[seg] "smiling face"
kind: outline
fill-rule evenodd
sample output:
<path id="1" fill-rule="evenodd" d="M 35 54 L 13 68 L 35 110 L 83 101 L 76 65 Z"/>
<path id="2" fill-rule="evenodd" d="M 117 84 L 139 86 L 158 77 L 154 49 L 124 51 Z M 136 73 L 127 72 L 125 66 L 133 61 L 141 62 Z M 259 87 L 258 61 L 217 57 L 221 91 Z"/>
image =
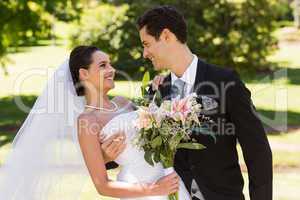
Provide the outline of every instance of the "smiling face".
<path id="1" fill-rule="evenodd" d="M 96 51 L 91 55 L 92 62 L 89 67 L 88 69 L 81 68 L 79 72 L 80 78 L 84 83 L 85 87 L 92 91 L 95 89 L 101 92 L 102 93 L 106 93 L 113 88 L 115 87 L 114 82 L 115 70 L 111 65 L 110 60 L 108 55 L 100 51 Z"/>
<path id="2" fill-rule="evenodd" d="M 137 22 L 140 38 L 144 48 L 143 53 L 144 58 L 152 60 L 153 65 L 156 70 L 167 69 L 171 69 L 174 64 L 174 56 L 176 52 L 186 44 L 187 38 L 187 25 L 183 16 L 176 8 L 171 6 L 166 5 L 164 6 L 159 6 L 152 8 L 148 10 L 142 15 L 138 18 Z"/>
<path id="3" fill-rule="evenodd" d="M 152 60 L 151 61 L 155 69 L 156 70 L 160 70 L 165 69 L 168 67 L 168 63 L 169 51 L 168 42 L 165 36 L 167 36 L 166 35 L 165 31 L 162 32 L 160 37 L 158 40 L 154 37 L 151 35 L 147 33 L 146 26 L 144 26 L 139 32 L 141 41 L 143 45 L 143 57 L 146 59 Z"/>

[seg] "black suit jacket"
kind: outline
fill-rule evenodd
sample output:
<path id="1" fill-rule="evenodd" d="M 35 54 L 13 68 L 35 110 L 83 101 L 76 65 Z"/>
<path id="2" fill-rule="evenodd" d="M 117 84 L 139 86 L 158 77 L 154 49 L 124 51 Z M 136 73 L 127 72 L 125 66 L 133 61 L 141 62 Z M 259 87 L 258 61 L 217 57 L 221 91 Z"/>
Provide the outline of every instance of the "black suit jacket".
<path id="1" fill-rule="evenodd" d="M 193 133 L 193 138 L 197 139 L 200 143 L 204 144 L 207 148 L 203 150 L 195 150 L 179 149 L 175 157 L 175 168 L 177 172 L 182 178 L 188 190 L 191 191 L 191 186 L 193 179 L 196 181 L 205 199 L 206 200 L 243 200 L 244 198 L 242 191 L 244 184 L 240 167 L 238 160 L 238 156 L 236 147 L 237 141 L 240 143 L 245 161 L 248 169 L 250 200 L 272 200 L 272 154 L 262 123 L 256 115 L 254 107 L 251 100 L 251 95 L 249 91 L 234 72 L 230 70 L 217 67 L 207 63 L 199 59 L 198 61 L 196 78 L 194 87 L 194 91 L 199 95 L 203 95 L 212 98 L 218 103 L 218 107 L 211 111 L 205 113 L 217 123 L 212 128 L 216 134 L 216 142 L 212 136 Z M 171 75 L 169 74 L 165 79 L 163 84 L 159 88 L 164 99 L 170 99 L 171 85 Z M 149 95 L 154 93 L 150 88 Z"/>

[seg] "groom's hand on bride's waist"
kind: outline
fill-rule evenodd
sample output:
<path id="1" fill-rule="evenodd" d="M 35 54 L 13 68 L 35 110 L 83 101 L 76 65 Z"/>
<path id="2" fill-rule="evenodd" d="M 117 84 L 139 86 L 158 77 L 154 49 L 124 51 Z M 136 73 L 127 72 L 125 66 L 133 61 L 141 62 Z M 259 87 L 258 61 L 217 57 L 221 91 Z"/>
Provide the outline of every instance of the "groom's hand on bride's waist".
<path id="1" fill-rule="evenodd" d="M 106 164 L 107 163 L 113 161 L 118 157 L 120 153 L 122 153 L 126 146 L 125 141 L 125 134 L 121 132 L 113 135 L 108 138 L 104 138 L 100 136 L 99 140 L 100 140 L 101 147 L 103 155 Z"/>

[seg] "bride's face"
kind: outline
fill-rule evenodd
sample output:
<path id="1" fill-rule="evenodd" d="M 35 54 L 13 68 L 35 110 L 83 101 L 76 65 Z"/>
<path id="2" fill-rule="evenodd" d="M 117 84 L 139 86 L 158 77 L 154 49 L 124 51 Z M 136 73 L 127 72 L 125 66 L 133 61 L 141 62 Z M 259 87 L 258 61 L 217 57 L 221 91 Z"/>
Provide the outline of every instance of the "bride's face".
<path id="1" fill-rule="evenodd" d="M 110 60 L 108 55 L 100 51 L 95 51 L 92 56 L 92 63 L 90 64 L 89 69 L 84 71 L 83 73 L 85 85 L 90 91 L 94 91 L 92 90 L 95 89 L 101 92 L 106 93 L 111 89 L 114 88 L 114 82 L 115 70 L 111 65 Z"/>

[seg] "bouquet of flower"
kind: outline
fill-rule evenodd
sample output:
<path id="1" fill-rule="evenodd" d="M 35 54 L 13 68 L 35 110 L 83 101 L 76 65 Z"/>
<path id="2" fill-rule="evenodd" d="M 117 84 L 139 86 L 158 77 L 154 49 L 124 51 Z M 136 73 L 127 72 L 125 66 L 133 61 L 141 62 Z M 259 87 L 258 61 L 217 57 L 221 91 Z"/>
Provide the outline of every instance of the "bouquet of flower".
<path id="1" fill-rule="evenodd" d="M 168 100 L 162 101 L 160 92 L 157 90 L 151 101 L 147 93 L 147 87 L 149 87 L 150 76 L 149 72 L 146 72 L 143 77 L 142 81 L 141 90 L 142 97 L 133 99 L 138 108 L 138 114 L 139 116 L 135 122 L 137 129 L 138 127 L 139 133 L 136 137 L 134 143 L 145 152 L 145 160 L 152 166 L 156 163 L 160 162 L 165 169 L 165 175 L 171 174 L 174 170 L 174 159 L 177 149 L 182 148 L 201 150 L 206 147 L 191 137 L 192 133 L 200 133 L 209 135 L 216 139 L 214 135 L 208 127 L 213 121 L 201 113 L 203 106 L 197 102 L 197 95 L 194 93 L 181 100 L 172 101 Z M 169 200 L 178 200 L 178 193 L 169 195 Z"/>
<path id="2" fill-rule="evenodd" d="M 153 100 L 148 106 L 138 106 L 138 117 L 135 123 L 139 131 L 135 140 L 135 143 L 138 147 L 143 149 L 145 153 L 145 159 L 150 165 L 160 162 L 169 174 L 172 172 L 174 164 L 174 157 L 177 149 L 181 148 L 196 149 L 202 149 L 206 147 L 199 143 L 198 143 L 190 137 L 193 131 L 202 126 L 203 120 L 208 120 L 205 118 L 199 118 L 201 110 L 201 105 L 197 101 L 195 92 L 183 99 L 172 101 L 168 100 L 162 101 L 159 107 Z M 178 200 L 178 194 L 173 194 L 169 196 L 169 200 Z"/>

